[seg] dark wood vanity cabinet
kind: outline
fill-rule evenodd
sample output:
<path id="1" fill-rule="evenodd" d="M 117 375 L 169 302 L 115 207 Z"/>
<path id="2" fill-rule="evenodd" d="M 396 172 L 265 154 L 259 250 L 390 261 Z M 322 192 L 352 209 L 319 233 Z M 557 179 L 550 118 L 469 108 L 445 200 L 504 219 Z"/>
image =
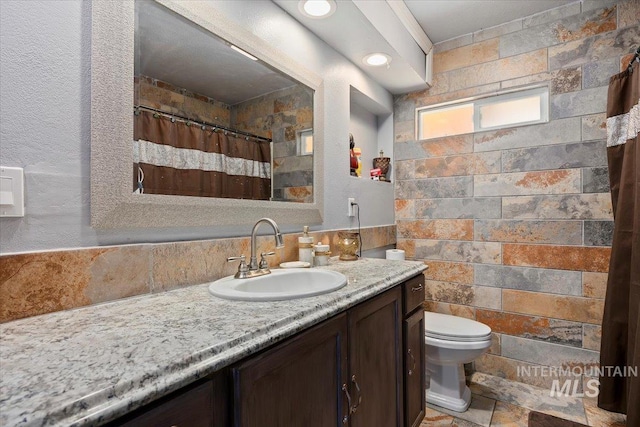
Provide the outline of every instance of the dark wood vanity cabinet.
<path id="1" fill-rule="evenodd" d="M 418 427 L 425 416 L 425 390 L 426 386 L 425 357 L 425 331 L 423 303 L 425 295 L 424 276 L 420 275 L 409 280 L 403 284 L 403 313 L 404 317 L 403 324 L 403 370 L 405 427 Z"/>
<path id="2" fill-rule="evenodd" d="M 399 286 L 384 293 L 347 311 L 349 327 L 349 372 L 348 385 L 352 403 L 352 407 L 349 426 L 354 427 L 389 426 L 401 426 L 402 414 L 402 384 L 401 367 L 402 322 L 401 291 Z"/>
<path id="3" fill-rule="evenodd" d="M 196 383 L 169 395 L 149 405 L 135 411 L 109 424 L 108 427 L 177 427 L 181 426 L 198 427 L 214 427 L 214 380 L 208 379 Z"/>
<path id="4" fill-rule="evenodd" d="M 347 327 L 346 314 L 343 313 L 257 356 L 252 357 L 231 369 L 233 380 L 233 426 L 255 427 L 284 426 L 311 426 L 326 427 L 342 425 L 342 418 L 348 414 L 347 399 L 342 399 L 343 393 L 340 389 L 347 379 L 347 350 L 346 345 Z"/>
<path id="5" fill-rule="evenodd" d="M 232 369 L 234 394 L 234 427 L 329 426 L 369 427 L 374 426 L 400 426 L 402 402 L 401 373 L 401 290 L 396 287 L 329 320 L 258 356 L 252 357 Z"/>
<path id="6" fill-rule="evenodd" d="M 114 422 L 109 426 L 201 426 L 268 427 L 299 426 L 328 427 L 398 427 L 419 425 L 425 415 L 424 328 L 422 305 L 424 298 L 424 278 L 421 274 L 393 288 L 286 340 L 213 375 L 209 379 L 190 386 Z"/>

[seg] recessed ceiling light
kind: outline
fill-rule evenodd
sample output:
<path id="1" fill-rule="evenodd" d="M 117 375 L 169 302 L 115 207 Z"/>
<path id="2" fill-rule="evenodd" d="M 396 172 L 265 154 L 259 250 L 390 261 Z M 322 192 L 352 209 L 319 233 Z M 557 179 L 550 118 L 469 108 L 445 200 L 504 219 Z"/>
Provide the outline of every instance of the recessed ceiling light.
<path id="1" fill-rule="evenodd" d="M 391 61 L 391 57 L 383 53 L 373 53 L 368 55 L 363 58 L 363 62 L 367 65 L 372 66 L 380 66 L 389 65 Z"/>
<path id="2" fill-rule="evenodd" d="M 241 54 L 247 57 L 252 60 L 256 61 L 259 59 L 254 56 L 250 54 L 242 49 L 234 45 L 230 45 L 231 49 L 232 49 Z"/>
<path id="3" fill-rule="evenodd" d="M 333 14 L 337 7 L 335 0 L 301 0 L 298 7 L 300 12 L 307 17 L 317 19 L 325 18 Z"/>

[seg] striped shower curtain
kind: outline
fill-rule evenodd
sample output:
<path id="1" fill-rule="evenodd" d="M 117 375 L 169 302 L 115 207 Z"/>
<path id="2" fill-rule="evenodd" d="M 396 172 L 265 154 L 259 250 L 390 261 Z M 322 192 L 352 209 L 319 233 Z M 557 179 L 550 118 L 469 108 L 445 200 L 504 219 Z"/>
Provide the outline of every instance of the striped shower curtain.
<path id="1" fill-rule="evenodd" d="M 640 129 L 640 70 L 637 63 L 632 68 L 610 78 L 607 107 L 607 151 L 614 219 L 614 231 L 603 322 L 600 361 L 602 372 L 613 371 L 612 367 L 619 367 L 629 375 L 605 375 L 600 377 L 599 407 L 614 412 L 627 413 L 627 426 L 640 426 L 640 378 L 633 375 L 632 369 L 638 370 L 640 363 L 640 233 L 640 150 L 638 144 L 638 133 Z"/>
<path id="2" fill-rule="evenodd" d="M 144 174 L 143 189 L 145 194 L 158 194 L 241 199 L 269 200 L 271 196 L 271 150 L 269 141 L 257 141 L 215 131 L 208 125 L 204 130 L 200 124 L 187 125 L 184 121 L 176 120 L 146 111 L 141 111 L 135 117 L 133 149 L 134 157 L 134 191 L 138 188 L 138 166 Z"/>

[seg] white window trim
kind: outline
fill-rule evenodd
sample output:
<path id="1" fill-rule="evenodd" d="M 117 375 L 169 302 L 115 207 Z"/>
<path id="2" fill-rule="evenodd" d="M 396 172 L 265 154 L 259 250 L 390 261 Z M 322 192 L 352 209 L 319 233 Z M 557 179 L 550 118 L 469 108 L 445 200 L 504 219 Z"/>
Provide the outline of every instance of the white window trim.
<path id="1" fill-rule="evenodd" d="M 425 140 L 420 136 L 421 127 L 420 112 L 427 111 L 445 110 L 472 103 L 474 107 L 474 130 L 472 133 L 537 124 L 549 122 L 549 86 L 546 84 L 509 89 L 489 94 L 466 98 L 423 107 L 416 108 L 415 113 L 415 124 L 414 135 L 416 140 Z M 540 95 L 541 99 L 540 108 L 540 119 L 534 121 L 520 122 L 508 125 L 502 125 L 482 128 L 480 125 L 480 107 L 501 101 L 512 100 L 528 97 L 532 95 Z"/>
<path id="2" fill-rule="evenodd" d="M 303 152 L 303 142 L 302 138 L 304 134 L 310 133 L 313 139 L 313 129 L 311 128 L 307 128 L 309 129 L 304 129 L 297 131 L 296 135 L 297 145 L 297 152 L 298 156 L 313 155 L 313 150 L 310 152 Z M 315 145 L 314 143 L 313 149 L 315 149 Z"/>

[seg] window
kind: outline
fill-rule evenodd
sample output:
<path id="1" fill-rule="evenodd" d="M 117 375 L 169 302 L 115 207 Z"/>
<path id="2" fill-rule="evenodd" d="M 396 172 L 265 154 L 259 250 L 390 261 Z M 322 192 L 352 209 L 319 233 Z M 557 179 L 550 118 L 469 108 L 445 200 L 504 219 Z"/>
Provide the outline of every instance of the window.
<path id="1" fill-rule="evenodd" d="M 417 139 L 421 140 L 509 127 L 548 122 L 548 86 L 503 93 L 494 96 L 432 106 L 417 109 Z"/>
<path id="2" fill-rule="evenodd" d="M 297 137 L 298 155 L 313 155 L 313 129 L 307 129 L 298 132 Z"/>
<path id="3" fill-rule="evenodd" d="M 470 133 L 474 131 L 474 108 L 473 103 L 467 103 L 449 107 L 445 107 L 419 111 L 419 139 L 424 139 L 435 138 L 466 133 Z"/>

